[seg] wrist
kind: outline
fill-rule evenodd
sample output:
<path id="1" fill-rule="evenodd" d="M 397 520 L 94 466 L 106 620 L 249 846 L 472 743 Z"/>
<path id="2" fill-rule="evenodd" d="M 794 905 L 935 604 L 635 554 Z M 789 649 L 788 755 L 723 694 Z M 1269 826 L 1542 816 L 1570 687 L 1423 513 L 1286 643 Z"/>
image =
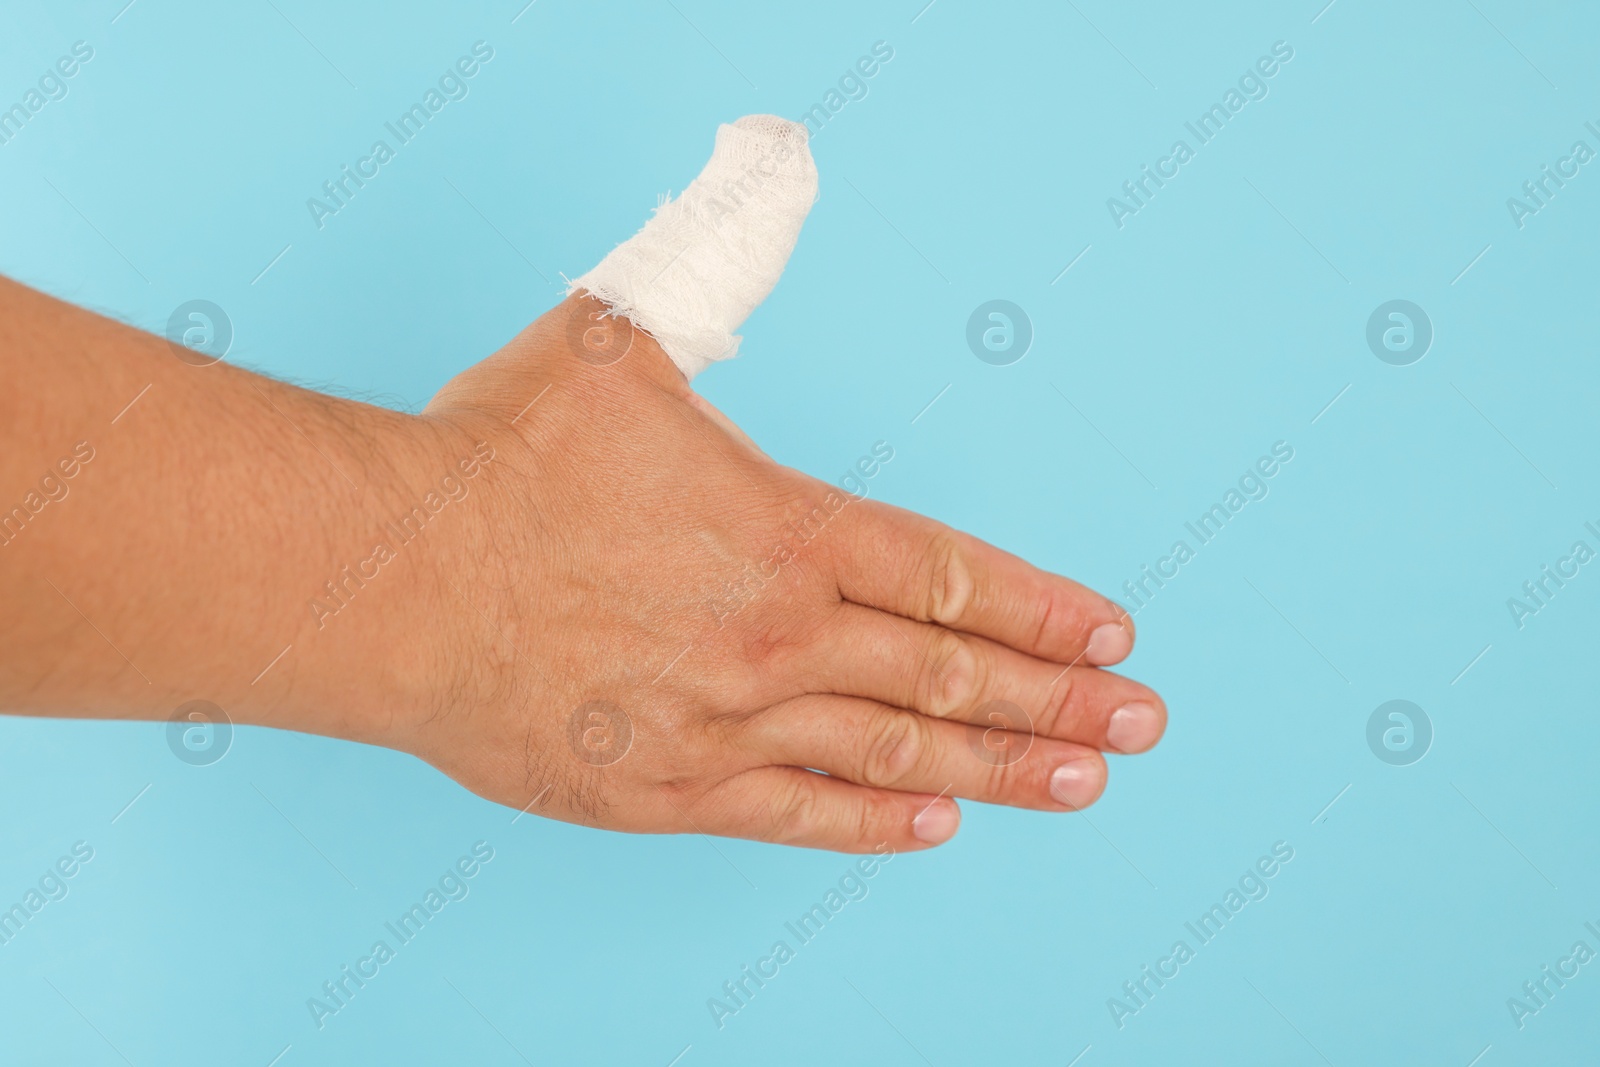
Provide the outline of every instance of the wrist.
<path id="1" fill-rule="evenodd" d="M 349 485 L 323 496 L 313 546 L 284 553 L 271 580 L 285 586 L 263 624 L 272 618 L 281 637 L 260 650 L 272 658 L 241 693 L 239 708 L 244 721 L 408 749 L 419 726 L 444 714 L 452 694 L 459 694 L 468 651 L 460 647 L 472 607 L 464 597 L 475 562 L 476 512 L 499 451 L 488 439 L 449 421 L 348 404 L 334 414 L 345 431 L 342 446 L 366 475 L 358 493 Z"/>

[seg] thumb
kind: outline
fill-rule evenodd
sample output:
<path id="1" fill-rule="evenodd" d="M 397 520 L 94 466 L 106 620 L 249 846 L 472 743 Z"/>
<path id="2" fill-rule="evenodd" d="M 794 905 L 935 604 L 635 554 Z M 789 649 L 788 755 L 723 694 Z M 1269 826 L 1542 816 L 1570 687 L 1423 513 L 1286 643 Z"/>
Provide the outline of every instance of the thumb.
<path id="1" fill-rule="evenodd" d="M 714 361 L 735 356 L 740 339 L 734 332 L 777 284 L 817 193 L 817 173 L 807 145 L 808 131 L 803 125 L 769 115 L 753 115 L 719 127 L 711 160 L 678 199 L 662 204 L 637 234 L 614 249 L 595 268 L 570 283 L 568 294 L 586 292 L 609 304 L 613 312 L 652 335 L 688 380 Z"/>

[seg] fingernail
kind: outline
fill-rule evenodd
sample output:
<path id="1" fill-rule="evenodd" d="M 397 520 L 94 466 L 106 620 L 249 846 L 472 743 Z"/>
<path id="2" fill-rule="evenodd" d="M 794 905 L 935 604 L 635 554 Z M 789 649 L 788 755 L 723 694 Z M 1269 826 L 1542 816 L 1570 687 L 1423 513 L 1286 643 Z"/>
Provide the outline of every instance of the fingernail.
<path id="1" fill-rule="evenodd" d="M 1103 766 L 1098 759 L 1083 758 L 1062 765 L 1053 772 L 1050 781 L 1050 794 L 1059 802 L 1073 808 L 1085 808 L 1099 797 L 1105 783 Z"/>
<path id="2" fill-rule="evenodd" d="M 1119 622 L 1103 624 L 1092 631 L 1086 648 L 1085 659 L 1094 666 L 1105 666 L 1117 663 L 1126 658 L 1132 649 L 1133 639 L 1131 631 L 1123 624 Z"/>
<path id="3" fill-rule="evenodd" d="M 1116 710 L 1110 718 L 1107 729 L 1107 744 L 1121 753 L 1132 753 L 1141 752 L 1151 747 L 1158 739 L 1162 731 L 1162 720 L 1159 711 L 1151 704 L 1135 700 Z"/>
<path id="4" fill-rule="evenodd" d="M 929 844 L 940 844 L 951 838 L 956 832 L 960 823 L 959 809 L 954 802 L 942 799 L 931 804 L 915 817 L 912 828 L 914 836 L 919 840 Z"/>

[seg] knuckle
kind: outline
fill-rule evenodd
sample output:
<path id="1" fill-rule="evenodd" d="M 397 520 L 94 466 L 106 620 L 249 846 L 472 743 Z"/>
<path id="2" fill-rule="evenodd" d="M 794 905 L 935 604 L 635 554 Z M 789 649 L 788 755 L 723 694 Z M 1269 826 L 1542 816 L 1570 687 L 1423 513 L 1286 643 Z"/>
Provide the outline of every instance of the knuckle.
<path id="1" fill-rule="evenodd" d="M 1024 608 L 1024 620 L 1032 615 L 1032 647 L 1044 651 L 1040 654 L 1051 655 L 1074 648 L 1081 649 L 1088 638 L 1094 616 L 1092 599 L 1057 589 L 1047 589 L 1029 597 Z"/>
<path id="2" fill-rule="evenodd" d="M 929 714 L 940 717 L 948 717 L 966 704 L 969 696 L 977 687 L 979 667 L 978 659 L 971 646 L 961 635 L 949 630 L 939 630 L 931 640 L 925 660 L 918 705 Z"/>
<path id="3" fill-rule="evenodd" d="M 929 562 L 926 615 L 930 620 L 946 625 L 954 624 L 965 612 L 973 593 L 973 582 L 960 537 L 953 531 L 941 527 L 932 536 L 926 551 Z"/>
<path id="4" fill-rule="evenodd" d="M 1084 692 L 1077 683 L 1079 667 L 1067 667 L 1047 693 L 1040 727 L 1042 732 L 1054 736 L 1062 736 L 1076 732 L 1083 715 Z"/>
<path id="5" fill-rule="evenodd" d="M 1011 786 L 1017 777 L 1019 762 L 1002 760 L 987 764 L 982 772 L 983 778 L 981 789 L 981 796 L 992 801 L 1010 796 L 1012 790 Z"/>
<path id="6" fill-rule="evenodd" d="M 915 714 L 897 711 L 882 716 L 872 729 L 863 770 L 864 784 L 877 787 L 890 787 L 905 781 L 921 767 L 928 747 L 927 731 Z"/>
<path id="7" fill-rule="evenodd" d="M 816 784 L 807 774 L 795 776 L 787 787 L 774 797 L 771 812 L 772 828 L 771 839 L 777 843 L 788 844 L 809 841 L 816 837 L 823 818 L 820 793 Z"/>
<path id="8" fill-rule="evenodd" d="M 1058 626 L 1062 625 L 1062 613 L 1058 608 L 1056 597 L 1047 594 L 1036 611 L 1037 619 L 1032 635 L 1032 647 L 1036 649 L 1053 647 L 1050 641 L 1052 623 Z"/>
<path id="9" fill-rule="evenodd" d="M 864 844 L 881 840 L 884 827 L 892 825 L 895 817 L 892 801 L 885 797 L 868 797 L 866 802 L 859 805 L 855 820 L 855 836 L 853 841 L 846 846 L 849 851 L 864 851 Z"/>

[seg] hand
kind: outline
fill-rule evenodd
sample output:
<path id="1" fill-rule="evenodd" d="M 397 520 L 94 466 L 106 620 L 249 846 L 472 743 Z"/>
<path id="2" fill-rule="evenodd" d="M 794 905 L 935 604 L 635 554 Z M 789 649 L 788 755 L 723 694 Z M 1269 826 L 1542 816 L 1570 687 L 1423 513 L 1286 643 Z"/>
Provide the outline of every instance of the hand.
<path id="1" fill-rule="evenodd" d="M 630 832 L 699 832 L 845 851 L 915 850 L 948 840 L 960 822 L 955 796 L 1055 812 L 1081 809 L 1102 794 L 1108 772 L 1101 751 L 1140 752 L 1165 730 L 1165 705 L 1150 689 L 1102 669 L 1128 655 L 1135 635 L 1126 614 L 1106 598 L 921 516 L 863 498 L 776 464 L 696 393 L 648 336 L 585 297 L 567 299 L 497 354 L 451 381 L 416 422 L 424 469 L 446 469 L 485 443 L 493 455 L 429 555 L 432 616 L 398 621 L 393 630 L 426 636 L 426 661 L 440 665 L 427 698 L 367 737 L 416 753 L 489 800 L 570 821 Z"/>

